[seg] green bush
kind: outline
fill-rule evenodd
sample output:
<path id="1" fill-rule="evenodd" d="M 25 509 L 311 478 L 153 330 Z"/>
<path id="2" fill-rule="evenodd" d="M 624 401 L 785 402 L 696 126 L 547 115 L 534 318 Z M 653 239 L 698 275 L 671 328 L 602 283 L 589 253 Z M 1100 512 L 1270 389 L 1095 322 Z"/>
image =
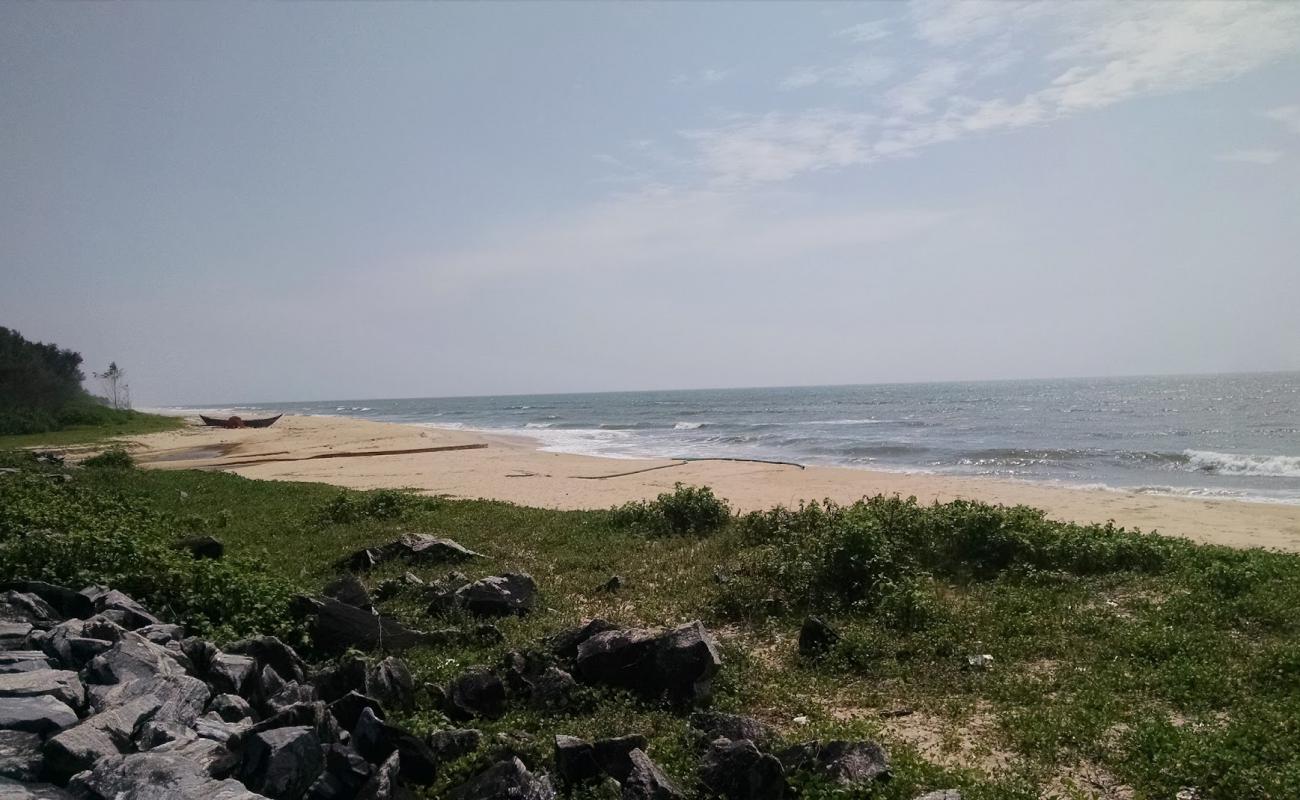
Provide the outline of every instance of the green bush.
<path id="1" fill-rule="evenodd" d="M 81 462 L 83 467 L 102 469 L 131 469 L 134 465 L 134 459 L 126 450 L 120 447 L 113 447 L 94 456 L 88 458 Z"/>
<path id="2" fill-rule="evenodd" d="M 676 482 L 673 492 L 662 493 L 653 501 L 630 502 L 610 510 L 612 523 L 620 527 L 635 528 L 651 534 L 685 534 L 706 535 L 723 527 L 731 518 L 731 509 L 725 500 L 717 497 L 709 487 L 688 487 Z"/>
<path id="3" fill-rule="evenodd" d="M 0 580 L 42 580 L 74 588 L 99 583 L 124 591 L 164 617 L 187 626 L 194 633 L 221 639 L 256 633 L 275 633 L 295 639 L 302 638 L 287 612 L 294 587 L 255 561 L 244 559 L 200 560 L 170 546 L 175 536 L 165 519 L 134 498 L 70 483 L 50 481 L 44 472 L 31 468 L 0 482 Z"/>
<path id="4" fill-rule="evenodd" d="M 382 489 L 366 492 L 341 492 L 327 503 L 322 515 L 326 521 L 344 524 L 370 520 L 387 520 L 400 518 L 412 503 L 413 497 L 409 494 L 393 490 Z"/>

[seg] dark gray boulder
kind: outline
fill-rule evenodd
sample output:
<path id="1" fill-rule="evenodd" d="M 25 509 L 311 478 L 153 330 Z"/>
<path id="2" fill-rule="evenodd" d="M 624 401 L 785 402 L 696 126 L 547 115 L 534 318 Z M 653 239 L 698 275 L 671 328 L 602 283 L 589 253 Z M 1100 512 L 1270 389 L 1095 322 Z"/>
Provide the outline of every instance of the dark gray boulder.
<path id="1" fill-rule="evenodd" d="M 222 743 L 236 742 L 253 727 L 251 720 L 242 720 L 235 722 L 226 722 L 214 713 L 210 713 L 195 721 L 193 729 L 197 736 Z"/>
<path id="2" fill-rule="evenodd" d="M 302 682 L 306 679 L 307 671 L 306 665 L 293 648 L 273 636 L 261 636 L 241 640 L 225 647 L 225 653 L 251 656 L 257 660 L 260 674 L 261 667 L 269 665 L 284 679 Z"/>
<path id="3" fill-rule="evenodd" d="M 436 732 L 429 735 L 427 743 L 439 763 L 444 763 L 456 760 L 477 750 L 481 747 L 483 739 L 483 733 L 476 729 L 450 729 Z"/>
<path id="4" fill-rule="evenodd" d="M 598 779 L 604 776 L 605 772 L 596 760 L 594 749 L 590 743 L 577 737 L 557 734 L 554 739 L 554 759 L 557 778 L 563 786 L 573 786 Z"/>
<path id="5" fill-rule="evenodd" d="M 531 576 L 523 573 L 508 573 L 503 575 L 484 578 L 466 585 L 455 591 L 456 604 L 475 615 L 501 617 L 515 615 L 521 616 L 530 612 L 535 602 L 537 591 L 536 583 Z"/>
<path id="6" fill-rule="evenodd" d="M 324 652 L 340 653 L 352 648 L 367 651 L 380 650 L 399 652 L 417 645 L 436 642 L 436 638 L 424 632 L 411 629 L 391 617 L 379 615 L 346 604 L 332 598 L 318 600 L 302 597 L 297 600 L 297 611 L 306 617 L 313 643 Z"/>
<path id="7" fill-rule="evenodd" d="M 374 763 L 387 759 L 394 751 L 399 752 L 401 765 L 400 774 L 403 781 L 419 785 L 433 784 L 437 774 L 437 760 L 429 746 L 409 732 L 381 721 L 368 708 L 363 710 L 352 732 L 352 743 L 359 753 Z"/>
<path id="8" fill-rule="evenodd" d="M 625 779 L 620 781 L 622 788 L 621 794 L 622 800 L 684 800 L 684 795 L 649 757 L 640 748 L 629 753 L 630 769 Z"/>
<path id="9" fill-rule="evenodd" d="M 914 800 L 962 800 L 962 794 L 959 790 L 953 789 L 939 790 L 930 792 L 917 796 Z"/>
<path id="10" fill-rule="evenodd" d="M 745 739 L 735 740 L 720 738 L 711 743 L 700 765 L 700 782 L 713 794 L 727 800 L 780 800 L 785 796 L 786 782 L 784 768 L 780 761 L 772 755 L 762 753 L 753 742 Z"/>
<path id="11" fill-rule="evenodd" d="M 630 734 L 625 736 L 602 739 L 593 742 L 593 750 L 596 761 L 605 772 L 619 782 L 626 780 L 632 769 L 631 753 L 635 750 L 646 751 L 649 742 L 644 735 Z"/>
<path id="12" fill-rule="evenodd" d="M 376 769 L 373 775 L 356 796 L 355 800 L 394 800 L 402 796 L 399 781 L 399 776 L 401 772 L 401 758 L 400 753 L 394 752 Z"/>
<path id="13" fill-rule="evenodd" d="M 142 636 L 152 643 L 167 647 L 173 642 L 181 642 L 185 637 L 185 631 L 183 626 L 172 624 L 163 623 L 143 627 L 136 630 L 136 633 Z"/>
<path id="14" fill-rule="evenodd" d="M 381 546 L 362 549 L 339 562 L 339 566 L 355 572 L 365 572 L 384 562 L 395 560 L 401 560 L 411 564 L 451 563 L 481 557 L 478 553 L 467 549 L 452 540 L 424 534 L 405 534 L 398 539 Z"/>
<path id="15" fill-rule="evenodd" d="M 377 699 L 356 691 L 353 691 L 329 704 L 329 709 L 332 714 L 344 728 L 351 730 L 356 724 L 364 709 L 370 709 L 377 719 L 384 720 L 383 706 Z"/>
<path id="16" fill-rule="evenodd" d="M 239 764 L 239 758 L 223 744 L 207 738 L 193 737 L 186 739 L 177 739 L 154 747 L 149 751 L 155 753 L 172 753 L 183 757 L 196 764 L 207 776 L 221 779 L 230 777 Z"/>
<path id="17" fill-rule="evenodd" d="M 42 753 L 42 740 L 38 734 L 23 731 L 3 730 L 0 734 L 0 777 L 29 782 L 36 781 L 44 771 L 44 759 Z"/>
<path id="18" fill-rule="evenodd" d="M 822 655 L 834 647 L 841 639 L 840 634 L 831 626 L 819 617 L 809 616 L 804 621 L 801 627 L 798 642 L 798 649 L 801 655 L 808 657 L 816 657 Z"/>
<path id="19" fill-rule="evenodd" d="M 133 630 L 144 626 L 160 624 L 162 621 L 133 599 L 119 591 L 100 586 L 92 586 L 81 590 L 81 594 L 89 598 L 96 613 L 102 614 L 128 630 Z"/>
<path id="20" fill-rule="evenodd" d="M 218 652 L 212 655 L 203 675 L 211 686 L 214 693 L 240 695 L 244 695 L 250 683 L 257 673 L 257 660 L 252 656 Z"/>
<path id="21" fill-rule="evenodd" d="M 885 750 L 876 742 L 833 740 L 826 742 L 807 742 L 790 747 L 776 754 L 788 773 L 793 771 L 802 770 L 818 773 L 846 787 L 856 786 L 878 779 L 889 779 L 889 759 Z"/>
<path id="22" fill-rule="evenodd" d="M 250 719 L 254 716 L 254 712 L 247 700 L 237 695 L 228 693 L 218 695 L 209 702 L 206 711 L 217 714 L 224 722 L 235 722 L 245 719 Z"/>
<path id="23" fill-rule="evenodd" d="M 13 650 L 11 651 L 0 651 L 0 674 L 9 674 L 18 672 L 39 671 L 56 668 L 54 662 L 48 658 L 44 652 L 39 650 Z"/>
<path id="24" fill-rule="evenodd" d="M 317 688 L 321 698 L 328 702 L 332 702 L 354 691 L 362 694 L 366 692 L 367 673 L 369 668 L 365 659 L 354 653 L 345 653 L 337 661 L 314 672 L 310 680 Z"/>
<path id="25" fill-rule="evenodd" d="M 263 704 L 265 713 L 269 715 L 275 715 L 297 705 L 313 703 L 319 699 L 315 687 L 293 681 L 282 686 L 276 693 L 265 699 Z"/>
<path id="26" fill-rule="evenodd" d="M 529 705 L 535 709 L 552 713 L 566 710 L 574 704 L 574 697 L 578 688 L 577 683 L 570 673 L 553 666 L 545 669 L 538 675 L 529 681 Z"/>
<path id="27" fill-rule="evenodd" d="M 97 714 L 49 738 L 43 749 L 48 773 L 61 782 L 77 773 L 90 768 L 101 758 L 129 751 L 132 747 L 132 740 L 142 723 L 153 718 L 165 702 L 161 697 L 142 696 Z"/>
<path id="28" fill-rule="evenodd" d="M 43 695 L 34 697 L 22 697 L 0 698 L 0 730 L 14 730 L 47 735 L 75 725 L 79 720 L 74 710 L 64 703 L 53 697 Z"/>
<path id="29" fill-rule="evenodd" d="M 415 702 L 415 684 L 405 662 L 391 656 L 381 660 L 367 670 L 365 678 L 365 693 L 381 702 L 387 708 L 405 710 L 413 709 Z"/>
<path id="30" fill-rule="evenodd" d="M 762 750 L 775 740 L 775 733 L 768 725 L 749 717 L 721 712 L 705 711 L 692 713 L 689 719 L 690 727 L 702 733 L 706 744 L 720 738 L 736 740 L 749 740 Z"/>
<path id="31" fill-rule="evenodd" d="M 107 757 L 100 760 L 91 772 L 81 775 L 78 784 L 102 797 L 118 800 L 264 800 L 234 779 L 216 780 L 206 774 L 202 766 L 176 753 L 147 752 Z"/>
<path id="32" fill-rule="evenodd" d="M 61 622 L 65 617 L 49 603 L 37 594 L 12 590 L 7 590 L 0 594 L 0 621 L 12 623 L 25 623 L 40 628 L 48 628 Z"/>
<path id="33" fill-rule="evenodd" d="M 91 661 L 86 673 L 87 681 L 92 684 L 108 685 L 128 683 L 135 680 L 160 676 L 184 675 L 190 665 L 182 662 L 184 655 L 155 644 L 135 633 L 128 631 L 123 634 L 121 639 Z"/>
<path id="34" fill-rule="evenodd" d="M 86 692 L 76 672 L 64 670 L 45 670 L 20 672 L 0 675 L 0 698 L 11 697 L 30 697 L 48 694 L 75 709 L 83 708 L 86 701 Z"/>
<path id="35" fill-rule="evenodd" d="M 452 719 L 466 720 L 478 717 L 493 719 L 498 718 L 504 713 L 506 697 L 505 686 L 501 679 L 485 667 L 477 666 L 471 668 L 450 682 L 445 691 L 445 710 Z"/>
<path id="36" fill-rule="evenodd" d="M 34 630 L 32 625 L 27 622 L 14 622 L 0 621 L 0 651 L 21 650 L 29 647 L 29 636 Z"/>
<path id="37" fill-rule="evenodd" d="M 174 543 L 175 548 L 189 552 L 192 557 L 199 559 L 210 559 L 214 560 L 224 558 L 224 544 L 218 539 L 210 535 L 196 535 L 183 538 Z"/>
<path id="38" fill-rule="evenodd" d="M 323 595 L 354 607 L 366 610 L 372 609 L 373 605 L 369 593 L 359 579 L 353 573 L 346 573 L 328 584 L 323 591 Z"/>
<path id="39" fill-rule="evenodd" d="M 39 647 L 53 660 L 65 667 L 78 669 L 90 662 L 93 658 L 109 649 L 113 645 L 112 641 L 85 636 L 80 631 L 86 626 L 82 620 L 76 620 L 74 624 L 55 626 Z"/>
<path id="40" fill-rule="evenodd" d="M 627 689 L 649 700 L 665 699 L 674 704 L 687 705 L 707 701 L 711 695 L 711 680 L 722 664 L 716 642 L 702 624 L 697 621 L 666 631 L 657 631 L 642 629 L 610 630 L 595 634 L 582 643 L 577 650 L 575 676 L 584 683 L 606 685 Z"/>
<path id="41" fill-rule="evenodd" d="M 557 795 L 547 776 L 534 776 L 517 757 L 497 763 L 464 783 L 452 789 L 447 795 L 448 800 L 547 800 L 553 800 Z"/>
<path id="42" fill-rule="evenodd" d="M 244 784 L 250 789 L 271 798 L 286 800 L 300 798 L 316 780 L 325 767 L 321 744 L 315 730 L 307 726 L 278 728 L 252 734 L 245 739 L 239 775 Z"/>
<path id="43" fill-rule="evenodd" d="M 61 618 L 87 618 L 96 613 L 93 604 L 88 597 L 74 590 L 40 581 L 15 581 L 0 584 L 0 590 L 28 593 L 38 596 L 56 610 Z"/>
<path id="44" fill-rule="evenodd" d="M 22 782 L 0 775 L 0 798 L 7 800 L 76 800 L 73 795 L 55 786 L 44 783 L 32 783 Z"/>
<path id="45" fill-rule="evenodd" d="M 371 780 L 376 771 L 362 756 L 349 746 L 334 743 L 325 748 L 325 770 L 310 787 L 306 795 L 307 800 L 353 800 L 361 789 Z M 392 758 L 401 758 L 395 754 Z"/>

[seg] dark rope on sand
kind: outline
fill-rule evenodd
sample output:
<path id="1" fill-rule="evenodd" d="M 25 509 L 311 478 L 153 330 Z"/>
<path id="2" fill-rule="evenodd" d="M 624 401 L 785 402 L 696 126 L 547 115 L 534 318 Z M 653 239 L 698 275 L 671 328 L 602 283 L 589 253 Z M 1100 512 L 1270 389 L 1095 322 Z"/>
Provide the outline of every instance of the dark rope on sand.
<path id="1" fill-rule="evenodd" d="M 673 463 L 644 468 L 620 473 L 592 476 L 569 476 L 574 479 L 597 480 L 629 476 L 657 470 L 679 467 L 695 462 L 712 461 L 722 461 L 796 467 L 801 470 L 806 469 L 804 465 L 794 462 L 744 458 L 710 457 L 690 457 L 678 459 Z"/>

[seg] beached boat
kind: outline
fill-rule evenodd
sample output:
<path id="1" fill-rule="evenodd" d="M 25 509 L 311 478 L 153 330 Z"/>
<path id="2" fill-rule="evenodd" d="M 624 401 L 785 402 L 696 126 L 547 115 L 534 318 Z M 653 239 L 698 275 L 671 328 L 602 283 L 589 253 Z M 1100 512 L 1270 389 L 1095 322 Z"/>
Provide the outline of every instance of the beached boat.
<path id="1" fill-rule="evenodd" d="M 274 424 L 283 415 L 278 415 L 268 418 L 244 420 L 236 415 L 224 420 L 201 415 L 200 418 L 206 426 L 229 428 L 266 428 Z"/>

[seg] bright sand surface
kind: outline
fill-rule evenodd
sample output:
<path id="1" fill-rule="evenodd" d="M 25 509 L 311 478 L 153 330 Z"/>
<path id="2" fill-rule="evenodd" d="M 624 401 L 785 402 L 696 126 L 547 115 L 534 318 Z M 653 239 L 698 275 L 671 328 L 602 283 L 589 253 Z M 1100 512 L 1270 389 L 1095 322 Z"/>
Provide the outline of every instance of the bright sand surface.
<path id="1" fill-rule="evenodd" d="M 129 438 L 138 460 L 147 467 L 220 469 L 257 479 L 323 482 L 351 488 L 414 488 L 428 494 L 503 500 L 530 506 L 563 509 L 605 508 L 633 499 L 650 498 L 678 483 L 710 486 L 742 511 L 826 498 L 845 503 L 874 494 L 914 496 L 924 503 L 962 498 L 1039 507 L 1055 518 L 1087 523 L 1112 520 L 1121 525 L 1225 545 L 1300 550 L 1300 505 L 1290 505 L 1162 496 L 1104 489 L 1076 488 L 993 479 L 897 473 L 846 468 L 797 466 L 725 460 L 624 459 L 541 452 L 533 440 L 520 437 L 331 417 L 285 416 L 269 429 L 228 430 L 198 426 Z"/>

